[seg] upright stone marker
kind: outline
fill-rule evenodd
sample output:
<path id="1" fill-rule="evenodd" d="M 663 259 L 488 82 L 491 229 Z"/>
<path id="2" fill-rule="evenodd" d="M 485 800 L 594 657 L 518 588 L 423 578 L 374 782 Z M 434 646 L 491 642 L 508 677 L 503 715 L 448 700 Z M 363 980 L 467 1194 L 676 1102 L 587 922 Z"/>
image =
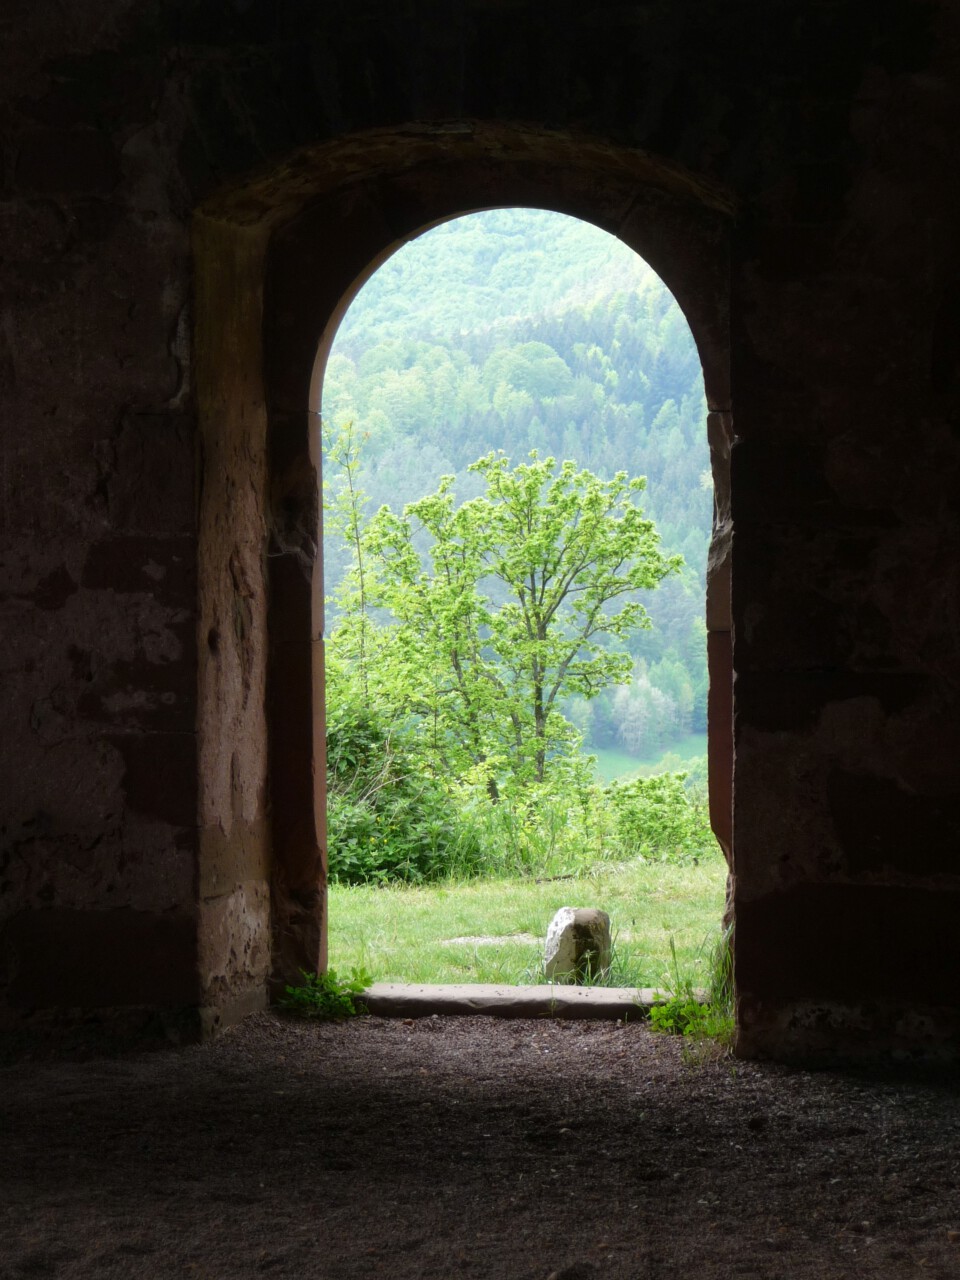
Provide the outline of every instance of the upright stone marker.
<path id="1" fill-rule="evenodd" d="M 606 974 L 609 969 L 611 958 L 610 920 L 608 914 L 598 909 L 563 907 L 557 911 L 548 929 L 545 950 L 545 976 L 548 981 L 582 983 L 589 979 L 597 979 Z"/>

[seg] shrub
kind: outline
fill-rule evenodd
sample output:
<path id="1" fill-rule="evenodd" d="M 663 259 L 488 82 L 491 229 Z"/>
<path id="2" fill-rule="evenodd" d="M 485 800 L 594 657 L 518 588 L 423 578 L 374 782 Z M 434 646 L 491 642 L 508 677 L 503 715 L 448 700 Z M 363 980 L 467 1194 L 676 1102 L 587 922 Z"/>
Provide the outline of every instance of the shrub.
<path id="1" fill-rule="evenodd" d="M 613 834 L 623 856 L 645 858 L 676 863 L 695 861 L 716 848 L 716 842 L 709 825 L 706 805 L 699 800 L 696 793 L 690 794 L 685 786 L 686 773 L 664 773 L 648 777 L 610 783 L 604 793 L 612 816 Z"/>
<path id="2" fill-rule="evenodd" d="M 440 878 L 456 871 L 464 875 L 478 868 L 483 853 L 470 825 L 462 821 L 456 800 L 442 781 L 425 772 L 413 736 L 402 728 L 388 728 L 367 710 L 346 704 L 331 712 L 327 730 L 327 755 L 329 870 L 332 881 L 355 883 L 397 880 L 414 883 Z"/>

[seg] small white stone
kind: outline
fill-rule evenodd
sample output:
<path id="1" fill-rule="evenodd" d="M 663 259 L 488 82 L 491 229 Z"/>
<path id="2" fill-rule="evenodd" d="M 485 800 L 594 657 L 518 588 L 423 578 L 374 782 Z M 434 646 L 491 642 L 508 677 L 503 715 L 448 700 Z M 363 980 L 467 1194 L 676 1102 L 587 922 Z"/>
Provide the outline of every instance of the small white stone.
<path id="1" fill-rule="evenodd" d="M 562 907 L 557 912 L 549 926 L 546 939 L 544 963 L 545 975 L 548 981 L 562 981 L 582 983 L 587 977 L 598 978 L 608 971 L 611 959 L 611 945 L 610 922 L 608 914 L 597 909 Z"/>

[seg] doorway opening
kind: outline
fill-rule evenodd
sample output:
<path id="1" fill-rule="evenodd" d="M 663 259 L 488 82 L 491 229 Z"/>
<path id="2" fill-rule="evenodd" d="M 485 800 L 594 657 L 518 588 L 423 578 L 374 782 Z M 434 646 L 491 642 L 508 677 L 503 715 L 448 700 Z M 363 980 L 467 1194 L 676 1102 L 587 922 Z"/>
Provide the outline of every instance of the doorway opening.
<path id="1" fill-rule="evenodd" d="M 550 209 L 585 220 L 615 235 L 654 268 L 676 297 L 692 329 L 704 374 L 716 511 L 707 578 L 711 823 L 729 859 L 732 855 L 732 658 L 729 579 L 730 503 L 729 243 L 733 207 L 726 193 L 651 156 L 599 139 L 500 123 L 467 121 L 453 130 L 417 125 L 378 130 L 308 147 L 272 171 L 210 198 L 195 217 L 196 307 L 195 367 L 203 478 L 199 518 L 199 929 L 204 1008 L 220 1024 L 261 1003 L 268 983 L 275 990 L 327 965 L 322 557 L 319 552 L 320 374 L 339 322 L 360 285 L 402 244 L 465 211 L 505 207 Z"/>
<path id="2" fill-rule="evenodd" d="M 698 985 L 721 917 L 727 868 L 707 818 L 707 666 L 704 597 L 714 507 L 703 379 L 694 337 L 667 285 L 632 249 L 588 222 L 545 209 L 499 208 L 449 219 L 400 247 L 352 296 L 335 335 L 326 333 L 314 378 L 323 420 L 327 793 L 331 963 L 392 982 L 543 982 L 543 941 L 559 906 L 597 907 L 610 915 L 614 953 L 604 982 L 630 988 L 674 985 L 679 972 Z M 606 502 L 603 524 L 590 536 L 585 511 Z M 649 522 L 644 538 L 631 533 L 638 502 Z"/>

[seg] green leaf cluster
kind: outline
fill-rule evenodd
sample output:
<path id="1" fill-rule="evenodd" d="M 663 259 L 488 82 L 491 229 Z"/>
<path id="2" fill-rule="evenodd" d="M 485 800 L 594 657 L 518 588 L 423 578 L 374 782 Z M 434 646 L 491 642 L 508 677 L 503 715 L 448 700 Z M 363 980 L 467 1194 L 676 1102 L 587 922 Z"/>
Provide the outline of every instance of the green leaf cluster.
<path id="1" fill-rule="evenodd" d="M 339 978 L 332 968 L 321 974 L 313 974 L 302 970 L 303 983 L 299 985 L 288 985 L 278 1002 L 280 1008 L 299 1017 L 327 1020 L 341 1019 L 354 1016 L 365 1011 L 362 1001 L 356 998 L 371 984 L 371 976 L 362 969 L 352 968 L 346 978 Z"/>
<path id="2" fill-rule="evenodd" d="M 692 995 L 681 993 L 653 1006 L 650 1011 L 650 1025 L 653 1030 L 673 1034 L 689 1036 L 697 1034 L 709 1034 L 707 1027 L 711 1024 L 713 1015 L 709 1007 Z"/>

